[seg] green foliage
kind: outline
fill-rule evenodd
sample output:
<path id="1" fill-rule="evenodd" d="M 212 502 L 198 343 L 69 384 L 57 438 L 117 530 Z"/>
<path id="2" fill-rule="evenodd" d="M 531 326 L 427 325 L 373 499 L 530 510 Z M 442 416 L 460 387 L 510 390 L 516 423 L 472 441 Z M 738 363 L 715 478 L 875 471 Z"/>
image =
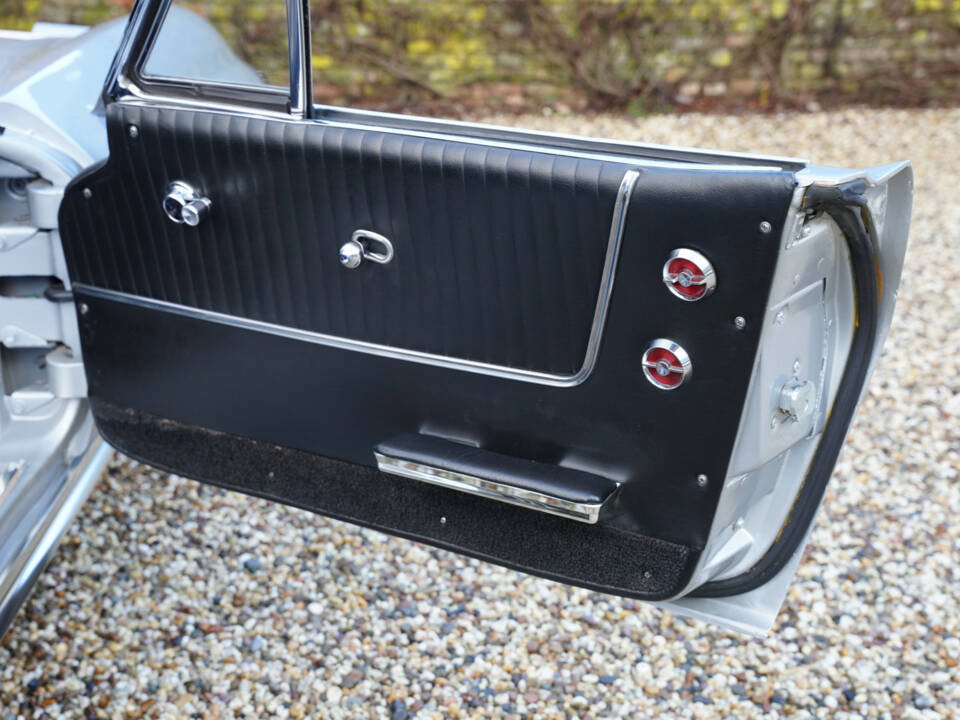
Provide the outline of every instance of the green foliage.
<path id="1" fill-rule="evenodd" d="M 549 105 L 574 109 L 614 108 L 640 114 L 668 107 L 730 103 L 764 106 L 816 99 L 920 103 L 931 99 L 960 101 L 960 0 L 311 0 L 315 94 L 318 102 L 444 113 L 494 108 L 527 110 Z M 213 0 L 183 3 L 211 20 L 241 56 L 277 83 L 285 77 L 282 1 Z M 128 0 L 47 0 L 0 0 L 0 24 L 30 25 L 25 18 L 93 22 L 96 15 L 113 16 Z"/>
<path id="2" fill-rule="evenodd" d="M 39 20 L 85 25 L 92 25 L 124 14 L 129 11 L 130 5 L 123 0 L 0 0 L 0 28 L 28 30 Z"/>
<path id="3" fill-rule="evenodd" d="M 855 100 L 921 102 L 952 87 L 960 101 L 960 0 L 433 0 L 315 0 L 312 4 L 314 69 L 319 100 L 332 103 L 373 104 L 394 108 L 514 106 L 529 110 L 545 103 L 646 112 L 666 107 L 734 100 L 761 105 L 836 95 Z"/>

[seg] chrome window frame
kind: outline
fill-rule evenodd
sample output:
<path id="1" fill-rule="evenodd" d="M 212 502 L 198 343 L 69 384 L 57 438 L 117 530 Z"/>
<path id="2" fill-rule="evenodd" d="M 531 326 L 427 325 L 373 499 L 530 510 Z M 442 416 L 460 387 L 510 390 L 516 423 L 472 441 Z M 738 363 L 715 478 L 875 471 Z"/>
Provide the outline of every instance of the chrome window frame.
<path id="1" fill-rule="evenodd" d="M 288 87 L 262 86 L 199 79 L 147 75 L 143 71 L 173 0 L 141 0 L 134 8 L 104 85 L 103 102 L 139 100 L 203 109 L 222 107 L 257 113 L 266 117 L 305 118 L 311 115 L 310 87 L 309 38 L 302 29 L 309 25 L 306 13 L 307 0 L 285 0 L 288 53 Z"/>

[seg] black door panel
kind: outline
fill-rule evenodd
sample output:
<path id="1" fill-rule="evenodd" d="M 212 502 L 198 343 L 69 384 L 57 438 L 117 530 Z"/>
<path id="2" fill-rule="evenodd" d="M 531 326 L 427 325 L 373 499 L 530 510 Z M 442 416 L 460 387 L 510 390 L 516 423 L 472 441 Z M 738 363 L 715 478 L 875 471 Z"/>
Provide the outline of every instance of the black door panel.
<path id="1" fill-rule="evenodd" d="M 99 239 L 69 248 L 77 282 L 333 336 L 450 357 L 562 375 L 576 373 L 583 364 L 599 290 L 618 190 L 627 168 L 619 163 L 354 129 L 189 111 L 112 107 L 110 176 L 88 180 L 88 188 L 111 197 L 90 204 L 93 216 L 77 208 L 78 230 Z M 209 217 L 196 228 L 169 223 L 159 203 L 166 187 L 173 180 L 185 180 L 213 200 Z M 396 256 L 386 265 L 366 263 L 348 272 L 338 262 L 338 250 L 358 228 L 377 232 L 392 240 Z M 110 227 L 97 223 L 97 212 L 110 214 Z M 140 130 L 134 141 L 124 131 L 131 123 Z"/>
<path id="2" fill-rule="evenodd" d="M 557 387 L 332 346 L 323 340 L 243 323 L 250 320 L 494 364 L 560 374 L 576 372 L 583 360 L 597 299 L 617 193 L 629 164 L 529 150 L 488 150 L 457 141 L 412 138 L 387 132 L 114 105 L 109 108 L 111 158 L 107 165 L 78 178 L 64 198 L 60 225 L 78 301 L 90 395 L 101 429 L 119 448 L 178 472 L 454 548 L 551 577 L 641 597 L 667 597 L 682 586 L 688 564 L 705 543 L 722 483 L 697 484 L 698 474 L 724 478 L 750 376 L 782 227 L 794 186 L 793 174 L 773 169 L 731 170 L 642 164 L 628 204 L 612 297 L 595 368 L 580 385 Z M 621 485 L 595 527 L 375 472 L 375 448 L 397 437 L 416 433 L 469 442 L 492 454 L 538 463 L 537 471 L 570 467 Z M 686 303 L 670 295 L 660 279 L 664 260 L 677 247 L 694 248 L 710 258 L 719 279 L 716 292 L 703 302 Z M 685 347 L 693 362 L 692 380 L 672 392 L 655 389 L 644 377 L 639 361 L 649 341 L 668 336 Z M 655 588 L 643 579 L 652 563 L 628 561 L 615 581 L 602 579 L 570 546 L 589 547 L 602 535 L 604 551 L 620 560 L 662 541 L 670 559 Z M 180 178 L 197 184 L 213 201 L 208 223 L 190 229 L 170 223 L 159 208 L 165 185 Z M 384 233 L 397 245 L 394 263 L 347 270 L 337 262 L 337 250 L 357 227 Z M 214 468 L 200 427 L 216 432 L 242 456 Z M 323 456 L 367 467 L 324 476 L 291 469 L 292 456 L 325 474 Z M 504 538 L 529 537 L 531 556 L 489 536 L 508 523 Z M 166 427 L 186 437 L 175 450 L 156 440 Z M 557 528 L 565 528 L 564 552 L 545 560 Z M 261 471 L 275 462 L 294 478 L 276 483 Z M 351 498 L 361 486 L 372 507 L 367 513 Z M 125 130 L 132 122 L 141 130 L 135 140 Z M 456 530 L 437 520 L 457 516 Z"/>

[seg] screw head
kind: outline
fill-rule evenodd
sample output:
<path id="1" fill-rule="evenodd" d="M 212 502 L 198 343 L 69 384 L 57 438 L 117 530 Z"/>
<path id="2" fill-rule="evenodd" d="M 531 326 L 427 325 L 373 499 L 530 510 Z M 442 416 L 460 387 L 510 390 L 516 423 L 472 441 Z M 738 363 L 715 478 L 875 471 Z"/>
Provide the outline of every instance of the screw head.
<path id="1" fill-rule="evenodd" d="M 760 232 L 764 234 L 769 234 L 772 230 L 772 224 L 765 220 L 759 223 L 759 228 Z"/>
<path id="2" fill-rule="evenodd" d="M 735 327 L 739 330 L 743 330 L 746 326 L 747 323 L 745 318 L 742 316 L 736 316 L 734 319 L 734 323 Z"/>
<path id="3" fill-rule="evenodd" d="M 700 474 L 697 478 L 697 482 L 700 487 L 706 487 L 708 483 L 708 476 L 705 474 Z"/>
<path id="4" fill-rule="evenodd" d="M 441 525 L 445 525 L 447 522 L 447 518 L 444 516 L 443 515 L 440 519 L 440 521 Z"/>
<path id="5" fill-rule="evenodd" d="M 85 315 L 88 314 L 89 310 L 89 306 L 85 303 L 80 303 L 78 309 L 81 315 Z"/>
<path id="6" fill-rule="evenodd" d="M 128 129 L 128 133 L 131 138 L 135 139 L 139 137 L 139 128 L 135 125 L 130 125 Z"/>
<path id="7" fill-rule="evenodd" d="M 84 199 L 89 199 L 91 198 L 93 194 L 91 189 L 89 188 L 84 188 L 82 191 L 82 195 Z"/>

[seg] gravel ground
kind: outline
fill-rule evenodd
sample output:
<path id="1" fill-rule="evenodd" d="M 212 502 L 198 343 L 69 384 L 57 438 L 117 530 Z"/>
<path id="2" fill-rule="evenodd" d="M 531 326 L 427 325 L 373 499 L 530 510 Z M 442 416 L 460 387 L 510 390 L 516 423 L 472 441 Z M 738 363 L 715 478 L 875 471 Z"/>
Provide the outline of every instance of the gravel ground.
<path id="1" fill-rule="evenodd" d="M 751 640 L 633 602 L 563 586 L 245 496 L 206 487 L 117 458 L 91 497 L 0 649 L 0 718 L 93 717 L 527 717 L 858 718 L 960 718 L 960 483 L 960 329 L 958 228 L 960 224 L 960 110 L 840 112 L 737 117 L 669 116 L 644 119 L 535 117 L 512 122 L 560 131 L 807 156 L 825 163 L 866 165 L 907 158 L 917 165 L 916 201 L 911 249 L 893 331 L 841 460 L 809 548 L 771 636 Z"/>

